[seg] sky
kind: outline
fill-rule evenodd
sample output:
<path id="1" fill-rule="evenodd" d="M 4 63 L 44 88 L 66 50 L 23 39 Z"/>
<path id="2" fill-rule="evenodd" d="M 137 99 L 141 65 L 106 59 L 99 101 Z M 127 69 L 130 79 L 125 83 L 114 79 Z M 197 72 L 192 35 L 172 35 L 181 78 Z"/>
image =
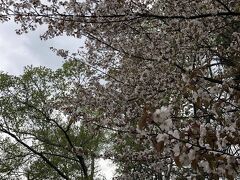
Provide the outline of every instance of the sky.
<path id="1" fill-rule="evenodd" d="M 77 49 L 77 48 L 83 46 L 83 41 L 75 38 L 64 36 L 45 41 L 41 41 L 39 36 L 44 31 L 43 27 L 33 32 L 29 32 L 28 34 L 16 35 L 15 30 L 18 26 L 12 22 L 7 22 L 9 23 L 0 24 L 0 70 L 12 75 L 19 75 L 23 73 L 24 67 L 28 65 L 39 66 L 44 66 L 50 68 L 55 69 L 59 68 L 64 61 L 61 57 L 56 56 L 49 48 L 52 47 L 59 48 L 68 49 L 74 53 Z M 105 176 L 108 180 L 112 179 L 114 171 L 113 165 L 110 161 L 106 161 L 102 159 L 98 162 L 101 168 L 101 174 Z"/>
<path id="2" fill-rule="evenodd" d="M 43 28 L 33 32 L 29 32 L 28 34 L 17 35 L 14 30 L 17 26 L 11 22 L 10 23 L 0 24 L 0 70 L 7 72 L 10 74 L 18 75 L 22 73 L 24 66 L 29 65 L 40 66 L 44 66 L 55 69 L 61 66 L 63 59 L 55 55 L 55 54 L 48 48 L 52 46 L 58 48 L 67 48 L 73 50 L 75 50 L 83 44 L 81 40 L 68 37 L 60 37 L 56 38 L 46 41 L 40 41 L 39 35 L 43 32 Z"/>

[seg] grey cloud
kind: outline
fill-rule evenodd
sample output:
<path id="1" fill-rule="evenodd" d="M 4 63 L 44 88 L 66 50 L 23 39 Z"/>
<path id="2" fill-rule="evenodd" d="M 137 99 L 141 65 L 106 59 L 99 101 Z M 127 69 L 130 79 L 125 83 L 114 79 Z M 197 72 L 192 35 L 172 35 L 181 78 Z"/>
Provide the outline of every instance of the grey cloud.
<path id="1" fill-rule="evenodd" d="M 69 37 L 65 36 L 58 37 L 51 40 L 41 41 L 39 37 L 42 32 L 43 34 L 44 28 L 40 28 L 39 30 L 18 36 L 14 30 L 18 27 L 12 22 L 4 24 L 0 24 L 0 70 L 5 71 L 10 73 L 8 74 L 19 74 L 23 72 L 24 66 L 29 65 L 40 66 L 44 66 L 55 69 L 61 66 L 64 60 L 56 55 L 48 48 L 52 46 L 57 48 L 61 48 L 68 49 L 71 51 L 76 51 L 78 47 L 83 46 L 83 40 Z"/>

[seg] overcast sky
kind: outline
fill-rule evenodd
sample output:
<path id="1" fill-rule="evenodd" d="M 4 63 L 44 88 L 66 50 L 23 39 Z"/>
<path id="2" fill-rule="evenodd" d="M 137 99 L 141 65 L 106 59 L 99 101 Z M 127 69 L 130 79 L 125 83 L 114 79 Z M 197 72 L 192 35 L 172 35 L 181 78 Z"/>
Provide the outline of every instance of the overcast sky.
<path id="1" fill-rule="evenodd" d="M 43 28 L 37 30 L 37 31 L 27 33 L 29 34 L 17 35 L 15 32 L 15 30 L 18 26 L 12 22 L 8 23 L 0 24 L 0 71 L 8 72 L 8 74 L 19 75 L 23 73 L 24 67 L 28 65 L 39 66 L 45 66 L 50 68 L 55 69 L 59 68 L 63 62 L 63 59 L 55 55 L 49 48 L 51 47 L 67 49 L 73 51 L 77 50 L 77 48 L 83 46 L 83 41 L 69 37 L 65 36 L 66 37 L 61 37 L 55 38 L 51 40 L 45 41 L 41 41 L 39 37 L 44 30 Z M 102 170 L 102 174 L 106 176 L 106 178 L 110 180 L 112 176 L 113 172 L 113 166 L 111 162 L 102 160 L 99 162 Z"/>
<path id="2" fill-rule="evenodd" d="M 8 74 L 15 74 L 17 75 L 23 73 L 23 67 L 27 65 L 42 66 L 49 67 L 55 69 L 61 66 L 63 59 L 55 55 L 50 49 L 48 48 L 52 46 L 58 48 L 65 48 L 75 50 L 79 47 L 83 45 L 82 40 L 76 39 L 69 37 L 61 37 L 55 38 L 51 40 L 45 41 L 41 41 L 39 37 L 43 29 L 26 34 L 20 35 L 20 36 L 16 34 L 14 29 L 17 27 L 14 23 L 5 23 L 0 25 L 0 70 L 5 71 L 10 73 Z"/>

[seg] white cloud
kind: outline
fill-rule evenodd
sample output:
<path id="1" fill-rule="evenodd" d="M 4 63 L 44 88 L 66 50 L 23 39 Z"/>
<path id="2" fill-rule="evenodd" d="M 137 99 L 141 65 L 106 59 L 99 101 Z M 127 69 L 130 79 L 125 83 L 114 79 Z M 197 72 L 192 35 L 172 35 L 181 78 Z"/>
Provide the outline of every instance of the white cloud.
<path id="1" fill-rule="evenodd" d="M 48 48 L 52 46 L 58 48 L 70 49 L 72 51 L 76 51 L 78 47 L 83 46 L 83 41 L 81 40 L 68 37 L 64 36 L 58 37 L 51 40 L 45 41 L 41 41 L 39 37 L 42 32 L 44 32 L 43 28 L 33 32 L 29 32 L 28 34 L 17 35 L 14 30 L 18 27 L 12 22 L 9 22 L 4 24 L 0 24 L 0 70 L 13 74 L 17 75 L 22 74 L 24 66 L 29 65 L 40 66 L 44 66 L 55 69 L 58 67 L 60 67 L 63 62 L 62 58 L 56 56 L 56 55 Z"/>

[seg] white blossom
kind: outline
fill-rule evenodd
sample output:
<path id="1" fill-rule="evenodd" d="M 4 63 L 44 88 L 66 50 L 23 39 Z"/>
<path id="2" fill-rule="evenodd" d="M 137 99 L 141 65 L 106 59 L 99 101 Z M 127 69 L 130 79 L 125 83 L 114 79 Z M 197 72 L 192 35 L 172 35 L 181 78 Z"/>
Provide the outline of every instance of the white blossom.
<path id="1" fill-rule="evenodd" d="M 153 120 L 158 123 L 161 123 L 165 121 L 169 118 L 170 118 L 170 109 L 172 108 L 168 107 L 163 106 L 163 107 L 160 108 L 162 109 L 156 109 L 154 113 L 153 114 Z"/>
<path id="2" fill-rule="evenodd" d="M 201 138 L 205 137 L 207 132 L 206 127 L 206 125 L 205 124 L 201 124 L 200 127 L 200 136 Z"/>
<path id="3" fill-rule="evenodd" d="M 198 163 L 200 167 L 203 167 L 203 171 L 209 173 L 211 173 L 211 171 L 208 161 L 207 161 L 202 160 Z"/>
<path id="4" fill-rule="evenodd" d="M 196 151 L 194 149 L 190 149 L 190 150 L 188 154 L 189 160 L 191 161 L 195 159 Z"/>
<path id="5" fill-rule="evenodd" d="M 167 131 L 169 131 L 172 127 L 173 126 L 172 121 L 171 119 L 168 119 L 164 121 L 160 126 L 161 129 Z"/>
<path id="6" fill-rule="evenodd" d="M 167 139 L 168 141 L 168 135 L 164 133 L 165 134 L 158 134 L 156 138 L 157 142 L 159 142 L 164 141 L 164 143 Z"/>
<path id="7" fill-rule="evenodd" d="M 179 158 L 180 162 L 184 165 L 182 166 L 188 166 L 190 163 L 188 155 L 185 153 L 181 153 Z"/>
<path id="8" fill-rule="evenodd" d="M 180 155 L 180 151 L 179 144 L 175 144 L 173 148 L 174 156 L 179 156 Z"/>
<path id="9" fill-rule="evenodd" d="M 179 131 L 178 130 L 174 130 L 173 134 L 173 138 L 174 137 L 178 139 L 180 138 Z"/>

